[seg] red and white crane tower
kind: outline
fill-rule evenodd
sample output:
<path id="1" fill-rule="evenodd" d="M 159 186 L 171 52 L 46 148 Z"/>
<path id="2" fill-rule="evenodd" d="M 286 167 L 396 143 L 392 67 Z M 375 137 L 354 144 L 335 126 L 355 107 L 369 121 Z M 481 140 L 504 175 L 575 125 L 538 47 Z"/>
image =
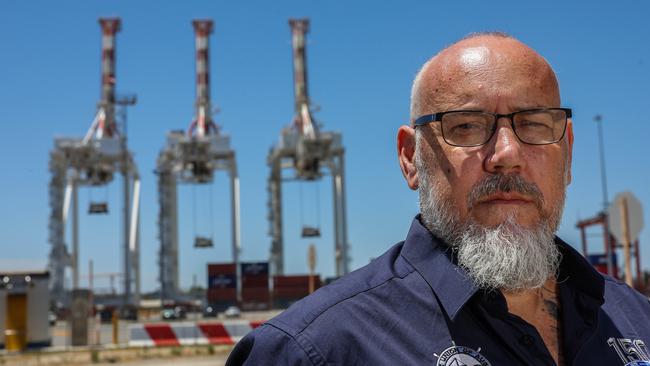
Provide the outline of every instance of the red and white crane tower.
<path id="1" fill-rule="evenodd" d="M 69 299 L 65 285 L 65 267 L 71 267 L 72 289 L 79 289 L 79 245 L 78 188 L 84 186 L 104 186 L 112 182 L 114 173 L 119 172 L 123 178 L 123 221 L 122 226 L 123 238 L 123 285 L 124 305 L 134 305 L 139 301 L 140 287 L 139 248 L 139 210 L 140 178 L 132 154 L 127 148 L 126 134 L 119 131 L 116 119 L 116 104 L 124 108 L 135 103 L 135 96 L 116 99 L 115 86 L 115 36 L 120 29 L 121 23 L 119 18 L 99 18 L 102 32 L 101 95 L 96 116 L 84 138 L 61 137 L 54 140 L 54 148 L 50 153 L 49 169 L 52 175 L 49 186 L 50 215 L 49 222 L 49 241 L 52 246 L 49 257 L 52 299 L 64 305 Z M 72 251 L 65 244 L 68 213 L 72 211 L 71 231 Z M 107 213 L 107 203 L 90 203 L 89 213 Z"/>
<path id="2" fill-rule="evenodd" d="M 279 143 L 272 147 L 267 158 L 267 163 L 271 169 L 268 180 L 270 233 L 272 240 L 270 252 L 271 271 L 276 275 L 284 275 L 284 255 L 282 215 L 282 201 L 281 186 L 283 180 L 291 180 L 314 181 L 320 179 L 327 171 L 332 175 L 333 195 L 335 270 L 336 276 L 341 276 L 349 272 L 349 263 L 347 235 L 346 205 L 344 185 L 344 150 L 341 133 L 321 131 L 312 115 L 310 99 L 308 95 L 305 44 L 305 36 L 309 28 L 309 19 L 289 19 L 292 37 L 294 81 L 295 113 L 292 123 L 282 130 Z M 302 237 L 319 236 L 321 231 L 317 228 L 303 227 Z M 283 178 L 282 169 L 293 169 L 294 177 Z"/>
<path id="3" fill-rule="evenodd" d="M 210 96 L 209 67 L 209 36 L 212 32 L 213 26 L 212 20 L 196 20 L 192 22 L 195 32 L 196 54 L 196 93 L 195 116 L 186 132 L 172 131 L 167 134 L 167 143 L 160 153 L 157 162 L 159 201 L 159 235 L 160 245 L 159 260 L 161 291 L 162 301 L 181 299 L 179 280 L 179 261 L 177 199 L 177 183 L 202 184 L 212 184 L 215 170 L 226 170 L 230 175 L 232 242 L 232 251 L 233 261 L 237 264 L 240 247 L 239 200 L 239 181 L 234 151 L 230 147 L 230 137 L 221 133 L 213 120 Z M 212 238 L 197 236 L 194 243 L 194 247 L 212 247 Z"/>

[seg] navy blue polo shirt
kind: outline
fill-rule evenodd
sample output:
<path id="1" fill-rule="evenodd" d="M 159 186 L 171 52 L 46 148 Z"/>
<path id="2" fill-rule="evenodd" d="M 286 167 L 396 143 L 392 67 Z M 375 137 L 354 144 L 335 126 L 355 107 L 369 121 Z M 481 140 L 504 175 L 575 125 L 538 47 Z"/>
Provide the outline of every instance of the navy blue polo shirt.
<path id="1" fill-rule="evenodd" d="M 473 365 L 551 365 L 555 364 L 540 335 L 533 326 L 508 311 L 505 299 L 499 291 L 485 291 L 476 287 L 463 269 L 455 264 L 448 246 L 435 237 L 415 218 L 405 241 L 396 245 L 366 266 L 318 290 L 249 334 L 236 345 L 226 365 L 433 365 L 450 366 Z M 560 302 L 561 339 L 566 365 L 650 365 L 650 304 L 647 298 L 620 282 L 596 272 L 581 255 L 560 239 L 555 240 L 562 254 L 558 283 L 558 294 Z"/>

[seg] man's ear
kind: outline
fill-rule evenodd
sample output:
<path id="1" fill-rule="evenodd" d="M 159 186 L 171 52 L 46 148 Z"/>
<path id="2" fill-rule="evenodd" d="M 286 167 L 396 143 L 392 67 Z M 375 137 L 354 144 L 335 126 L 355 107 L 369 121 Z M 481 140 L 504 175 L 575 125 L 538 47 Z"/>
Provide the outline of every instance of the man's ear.
<path id="1" fill-rule="evenodd" d="M 397 142 L 398 156 L 400 167 L 409 187 L 413 190 L 418 189 L 419 183 L 417 171 L 415 165 L 416 140 L 415 133 L 415 129 L 409 126 L 404 125 L 399 128 L 397 136 Z"/>

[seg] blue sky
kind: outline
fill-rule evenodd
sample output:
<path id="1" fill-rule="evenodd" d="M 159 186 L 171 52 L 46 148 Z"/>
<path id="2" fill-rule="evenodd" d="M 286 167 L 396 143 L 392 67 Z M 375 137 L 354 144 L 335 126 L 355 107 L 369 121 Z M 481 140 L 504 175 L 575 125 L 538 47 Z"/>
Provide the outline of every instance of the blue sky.
<path id="1" fill-rule="evenodd" d="M 647 2 L 539 1 L 468 1 L 459 2 L 407 1 L 188 1 L 184 2 L 124 1 L 4 1 L 0 3 L 0 125 L 3 133 L 0 148 L 2 203 L 0 207 L 0 266 L 27 266 L 45 262 L 50 248 L 47 239 L 48 201 L 48 154 L 55 136 L 83 136 L 93 119 L 100 90 L 100 16 L 121 16 L 122 28 L 117 41 L 117 93 L 137 93 L 139 102 L 129 110 L 129 142 L 142 175 L 141 258 L 143 287 L 146 291 L 157 287 L 157 204 L 155 160 L 169 130 L 186 128 L 193 116 L 194 90 L 194 43 L 191 19 L 212 18 L 216 25 L 211 41 L 212 102 L 222 110 L 215 118 L 236 151 L 241 181 L 242 255 L 243 260 L 267 260 L 269 244 L 266 203 L 267 153 L 293 115 L 292 65 L 288 17 L 310 17 L 307 55 L 310 99 L 321 107 L 316 116 L 325 129 L 342 132 L 346 154 L 349 239 L 353 268 L 358 268 L 404 237 L 417 210 L 417 195 L 404 184 L 396 159 L 395 136 L 398 126 L 408 121 L 408 100 L 412 78 L 421 64 L 443 47 L 473 31 L 500 30 L 512 34 L 542 53 L 554 67 L 560 81 L 563 105 L 574 109 L 573 179 L 559 235 L 579 248 L 580 240 L 575 221 L 595 214 L 602 206 L 596 124 L 591 120 L 597 112 L 604 116 L 605 145 L 610 201 L 617 192 L 631 190 L 646 207 L 650 207 L 650 166 L 644 149 L 650 137 L 647 101 L 650 94 L 650 29 Z M 230 261 L 229 192 L 225 173 L 219 173 L 212 187 L 182 187 L 179 194 L 181 285 L 190 285 L 194 274 L 204 282 L 206 262 Z M 334 271 L 332 231 L 331 184 L 328 177 L 316 184 L 285 183 L 285 268 L 288 273 L 306 273 L 307 246 L 313 242 L 318 251 L 317 271 L 329 277 Z M 84 274 L 89 258 L 94 260 L 96 273 L 118 272 L 121 267 L 119 181 L 106 188 L 81 190 L 81 267 Z M 213 205 L 215 249 L 192 249 L 192 237 L 212 231 L 204 217 L 197 219 L 196 232 L 192 223 L 193 203 L 200 214 Z M 111 213 L 106 216 L 87 216 L 84 211 L 89 200 L 109 199 Z M 647 218 L 640 238 L 643 267 L 650 267 L 650 232 Z M 323 236 L 315 241 L 299 238 L 300 223 L 320 225 Z M 599 237 L 590 237 L 592 252 L 602 251 Z"/>

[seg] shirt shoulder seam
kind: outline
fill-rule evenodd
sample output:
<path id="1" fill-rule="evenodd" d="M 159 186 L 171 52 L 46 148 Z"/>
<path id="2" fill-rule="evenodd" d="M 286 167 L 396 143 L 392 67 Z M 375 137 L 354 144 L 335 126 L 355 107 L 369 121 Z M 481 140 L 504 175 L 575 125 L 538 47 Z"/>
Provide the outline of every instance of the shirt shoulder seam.
<path id="1" fill-rule="evenodd" d="M 280 323 L 284 326 L 289 329 L 295 329 L 297 336 L 303 333 L 307 327 L 308 327 L 317 319 L 330 309 L 339 304 L 352 298 L 381 286 L 397 278 L 402 279 L 415 272 L 414 267 L 410 263 L 406 262 L 410 268 L 409 271 L 402 276 L 393 276 L 387 279 L 376 285 L 357 292 L 334 303 L 321 310 L 317 315 L 314 315 L 312 319 L 306 324 L 298 330 L 293 327 L 285 322 L 279 319 L 275 319 L 274 322 Z"/>
<path id="2" fill-rule="evenodd" d="M 283 333 L 287 335 L 290 339 L 296 343 L 308 358 L 311 365 L 315 366 L 324 365 L 324 358 L 316 348 L 311 342 L 305 342 L 308 340 L 302 341 L 298 340 L 296 337 L 285 330 L 271 323 L 267 322 L 266 324 Z M 306 345 L 313 349 L 317 356 L 321 357 L 321 362 L 318 362 L 318 360 L 314 361 L 310 355 L 310 354 L 305 348 Z M 302 344 L 307 343 L 309 344 Z"/>

